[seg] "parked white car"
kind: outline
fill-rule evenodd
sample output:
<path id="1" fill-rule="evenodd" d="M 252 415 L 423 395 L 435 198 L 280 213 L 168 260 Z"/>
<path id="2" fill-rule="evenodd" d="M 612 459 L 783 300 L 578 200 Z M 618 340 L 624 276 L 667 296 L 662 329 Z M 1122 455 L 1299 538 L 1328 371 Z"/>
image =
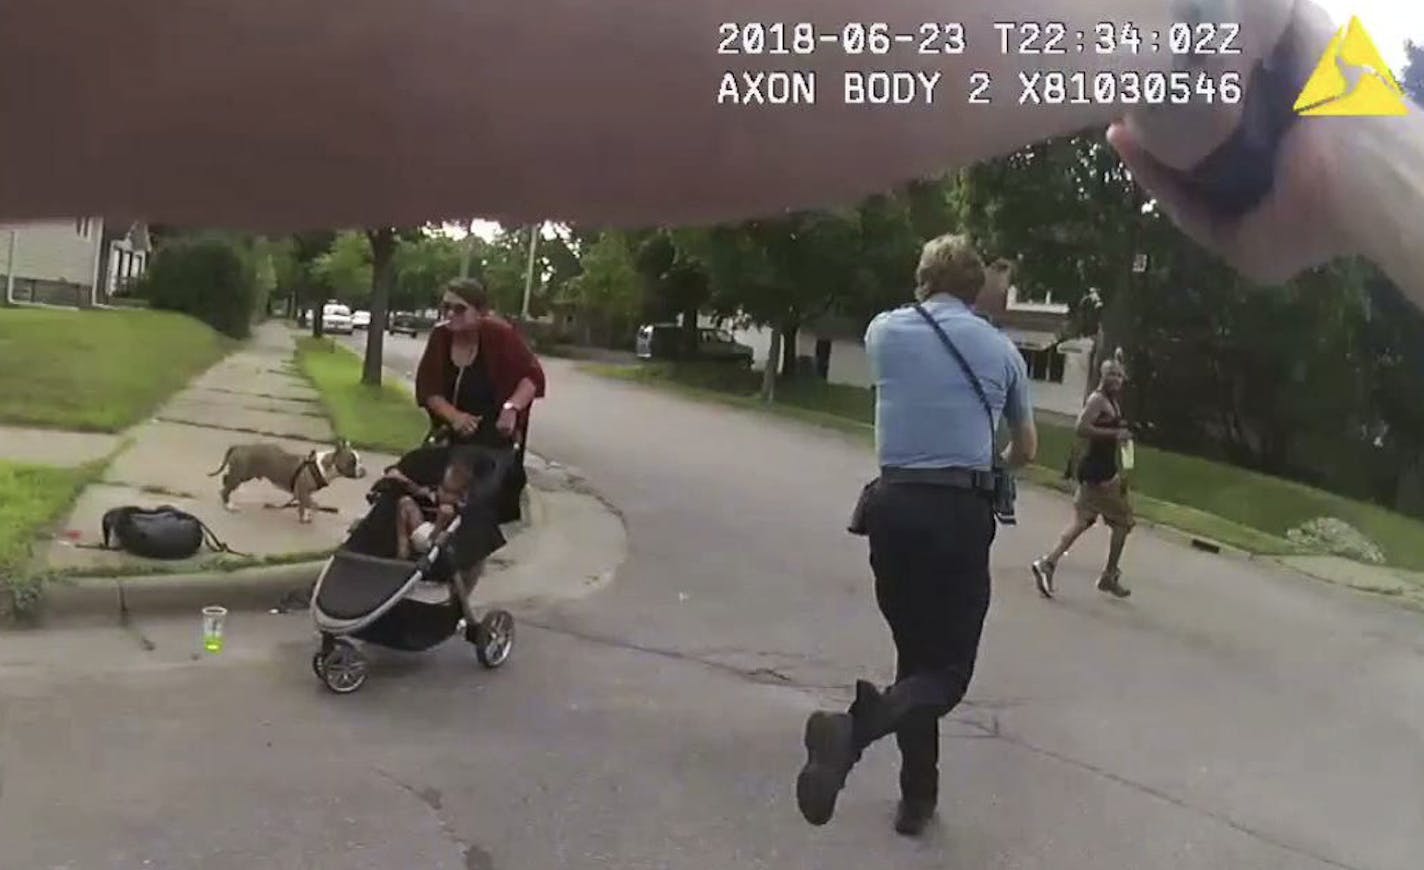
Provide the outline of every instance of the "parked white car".
<path id="1" fill-rule="evenodd" d="M 333 303 L 328 303 L 323 308 L 323 332 L 331 334 L 351 334 L 353 330 L 353 319 L 350 309 L 345 305 Z"/>
<path id="2" fill-rule="evenodd" d="M 351 315 L 353 329 L 364 330 L 369 328 L 371 320 L 371 315 L 369 311 L 363 310 L 357 310 Z"/>

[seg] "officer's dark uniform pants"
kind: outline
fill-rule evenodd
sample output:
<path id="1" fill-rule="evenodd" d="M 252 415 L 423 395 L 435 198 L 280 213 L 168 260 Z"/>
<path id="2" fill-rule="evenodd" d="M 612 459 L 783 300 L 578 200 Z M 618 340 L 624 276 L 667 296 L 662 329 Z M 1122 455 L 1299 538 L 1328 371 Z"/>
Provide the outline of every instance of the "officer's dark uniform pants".
<path id="1" fill-rule="evenodd" d="M 971 678 L 990 597 L 989 553 L 996 529 L 990 498 L 980 492 L 935 485 L 881 482 L 867 506 L 866 521 L 877 602 L 891 630 L 897 652 L 896 682 L 888 689 L 873 715 L 851 708 L 856 721 L 857 743 L 863 746 L 894 732 L 902 755 L 901 788 L 905 799 L 935 801 L 938 793 L 939 720 L 963 699 Z"/>

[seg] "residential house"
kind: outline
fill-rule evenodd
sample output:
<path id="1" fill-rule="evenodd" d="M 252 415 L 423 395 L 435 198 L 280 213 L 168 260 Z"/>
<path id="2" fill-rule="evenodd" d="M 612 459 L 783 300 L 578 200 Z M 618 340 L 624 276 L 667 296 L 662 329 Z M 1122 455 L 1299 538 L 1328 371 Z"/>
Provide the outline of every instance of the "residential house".
<path id="1" fill-rule="evenodd" d="M 0 278 L 9 301 L 83 307 L 105 304 L 145 270 L 148 255 L 147 235 L 141 224 L 118 231 L 106 228 L 102 218 L 77 218 L 0 225 Z"/>
<path id="2" fill-rule="evenodd" d="M 1035 303 L 1018 300 L 1017 288 L 1009 287 L 1006 311 L 999 325 L 1021 351 L 1033 382 L 1035 405 L 1039 410 L 1062 415 L 1077 416 L 1087 392 L 1093 345 L 1091 338 L 1059 339 L 1068 326 L 1069 306 L 1049 300 Z M 830 382 L 868 387 L 872 382 L 863 343 L 864 325 L 845 318 L 825 317 L 798 331 L 796 353 L 805 366 Z M 758 328 L 734 329 L 736 340 L 753 348 L 757 367 L 764 366 L 770 342 L 770 330 Z"/>

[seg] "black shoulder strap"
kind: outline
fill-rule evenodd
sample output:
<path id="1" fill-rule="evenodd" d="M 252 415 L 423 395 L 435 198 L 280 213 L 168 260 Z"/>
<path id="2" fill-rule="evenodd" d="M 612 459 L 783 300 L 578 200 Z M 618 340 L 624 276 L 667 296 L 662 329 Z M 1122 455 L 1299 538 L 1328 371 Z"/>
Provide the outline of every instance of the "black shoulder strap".
<path id="1" fill-rule="evenodd" d="M 231 548 L 223 541 L 204 523 L 196 517 L 192 517 L 201 529 L 206 545 L 214 551 L 240 557 L 250 558 L 250 554 L 243 553 Z"/>
<path id="2" fill-rule="evenodd" d="M 982 384 L 962 354 L 938 323 L 921 304 L 917 304 L 913 307 L 927 323 L 932 327 L 942 344 L 958 363 L 978 397 L 988 417 L 991 430 L 991 445 L 994 440 L 995 432 L 995 424 L 992 407 L 983 388 Z"/>

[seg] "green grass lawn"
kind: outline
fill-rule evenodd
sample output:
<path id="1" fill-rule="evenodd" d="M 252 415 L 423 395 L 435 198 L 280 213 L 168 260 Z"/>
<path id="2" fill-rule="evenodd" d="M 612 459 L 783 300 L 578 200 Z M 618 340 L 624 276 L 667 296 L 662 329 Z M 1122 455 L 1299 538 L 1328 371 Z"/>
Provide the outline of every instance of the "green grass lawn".
<path id="1" fill-rule="evenodd" d="M 398 454 L 411 450 L 421 442 L 429 427 L 428 418 L 416 405 L 410 392 L 400 385 L 384 382 L 379 388 L 360 384 L 362 360 L 353 352 L 328 340 L 309 337 L 298 338 L 297 360 L 299 368 L 318 390 L 323 405 L 338 436 L 346 438 L 356 447 Z"/>
<path id="2" fill-rule="evenodd" d="M 196 319 L 175 313 L 139 310 L 115 311 L 21 308 L 0 310 L 0 423 L 82 431 L 118 432 L 150 416 L 166 398 L 231 350 L 235 344 Z"/>
<path id="3" fill-rule="evenodd" d="M 101 474 L 106 461 L 75 468 L 57 468 L 0 461 L 0 580 L 9 579 L 23 569 L 31 554 L 31 546 L 37 534 L 59 520 L 72 504 L 82 488 Z"/>
<path id="4" fill-rule="evenodd" d="M 1278 555 L 1300 552 L 1283 537 L 1288 530 L 1317 517 L 1336 517 L 1356 527 L 1380 546 L 1391 566 L 1424 571 L 1424 522 L 1372 505 L 1292 482 L 1217 462 L 1139 445 L 1131 483 L 1137 496 L 1135 505 L 1141 517 L 1255 553 Z M 724 366 L 651 364 L 634 366 L 591 364 L 581 367 L 596 374 L 668 388 L 690 395 L 761 409 L 870 436 L 873 419 L 873 399 L 869 389 L 810 380 L 778 383 L 775 404 L 769 408 L 756 399 L 761 374 Z M 1039 465 L 1024 476 L 1036 483 L 1066 490 L 1061 474 L 1074 436 L 1069 428 L 1040 421 Z"/>

